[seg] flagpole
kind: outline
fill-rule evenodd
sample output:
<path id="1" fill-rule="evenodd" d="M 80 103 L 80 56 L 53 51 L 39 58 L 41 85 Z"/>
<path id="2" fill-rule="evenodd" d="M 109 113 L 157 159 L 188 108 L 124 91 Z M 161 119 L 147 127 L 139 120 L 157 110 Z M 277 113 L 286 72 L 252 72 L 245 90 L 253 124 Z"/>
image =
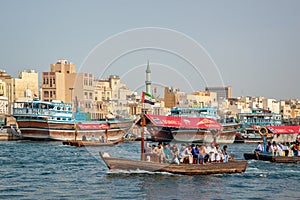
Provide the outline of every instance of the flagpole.
<path id="1" fill-rule="evenodd" d="M 142 122 L 142 126 L 141 139 L 141 159 L 142 161 L 146 160 L 144 158 L 145 154 L 143 153 L 145 153 L 145 149 L 143 148 L 145 148 L 144 143 L 144 133 L 145 119 L 145 115 L 144 117 L 145 113 L 144 102 L 142 104 L 142 119 L 141 117 Z"/>

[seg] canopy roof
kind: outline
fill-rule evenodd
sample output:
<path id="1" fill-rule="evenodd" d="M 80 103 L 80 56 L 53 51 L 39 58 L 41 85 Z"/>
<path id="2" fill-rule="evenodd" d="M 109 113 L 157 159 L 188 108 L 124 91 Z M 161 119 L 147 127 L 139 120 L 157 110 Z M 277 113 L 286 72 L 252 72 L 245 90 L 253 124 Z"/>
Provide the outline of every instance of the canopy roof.
<path id="1" fill-rule="evenodd" d="M 146 114 L 146 117 L 156 126 L 165 127 L 184 128 L 206 129 L 222 129 L 222 125 L 215 120 L 216 119 L 208 118 L 194 118 L 190 117 L 172 116 L 164 116 L 158 115 Z"/>
<path id="2" fill-rule="evenodd" d="M 266 126 L 266 128 L 274 134 L 299 134 L 300 132 L 300 126 Z"/>

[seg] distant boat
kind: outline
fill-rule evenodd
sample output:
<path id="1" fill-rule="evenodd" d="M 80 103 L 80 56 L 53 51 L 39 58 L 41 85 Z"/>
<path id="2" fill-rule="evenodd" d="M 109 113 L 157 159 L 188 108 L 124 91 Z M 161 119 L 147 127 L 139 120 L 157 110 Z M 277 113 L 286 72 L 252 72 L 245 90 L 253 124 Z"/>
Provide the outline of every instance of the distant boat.
<path id="1" fill-rule="evenodd" d="M 72 112 L 72 105 L 59 101 L 46 102 L 37 99 L 33 100 L 14 102 L 13 115 L 16 119 L 19 128 L 24 139 L 41 140 L 57 140 L 61 141 L 70 140 L 89 140 L 93 137 L 97 140 L 115 141 L 122 138 L 133 124 L 133 120 L 119 120 L 115 119 L 113 120 L 87 121 L 86 113 L 77 112 L 75 113 Z"/>
<path id="2" fill-rule="evenodd" d="M 258 160 L 274 162 L 279 163 L 293 163 L 300 162 L 300 156 L 272 156 L 272 154 L 270 153 L 244 153 L 244 158 L 247 160 Z"/>
<path id="3" fill-rule="evenodd" d="M 235 142 L 238 143 L 253 143 L 262 142 L 262 138 L 260 134 L 259 133 L 259 129 L 260 127 L 273 126 L 282 126 L 282 118 L 280 114 L 274 113 L 269 110 L 263 109 L 257 108 L 259 109 L 253 109 L 252 112 L 248 113 L 238 113 L 237 116 L 237 121 L 239 122 L 240 126 L 238 129 L 236 136 Z M 270 133 L 269 134 L 267 139 L 272 141 L 273 135 L 274 134 Z"/>
<path id="4" fill-rule="evenodd" d="M 171 109 L 171 113 L 169 116 L 165 116 L 146 114 L 147 122 L 147 131 L 151 133 L 152 139 L 154 141 L 171 142 L 169 141 L 184 142 L 194 142 L 203 143 L 215 141 L 215 142 L 225 144 L 230 144 L 234 142 L 236 134 L 236 129 L 239 124 L 233 120 L 235 119 L 220 119 L 217 115 L 217 110 L 214 108 L 176 108 Z"/>
<path id="5" fill-rule="evenodd" d="M 245 172 L 247 165 L 247 161 L 241 160 L 233 160 L 228 162 L 212 163 L 204 165 L 200 164 L 170 164 L 154 162 L 147 161 L 131 160 L 119 158 L 111 157 L 108 153 L 100 152 L 100 155 L 107 167 L 111 170 L 117 170 L 134 171 L 138 170 L 152 172 L 165 172 L 177 174 L 190 175 L 206 175 L 213 174 L 236 173 L 241 173 Z"/>
<path id="6" fill-rule="evenodd" d="M 123 141 L 123 139 L 118 139 L 120 140 L 112 141 L 105 142 L 97 141 L 85 141 L 79 140 L 81 141 L 75 140 L 71 140 L 63 141 L 62 144 L 65 145 L 80 147 L 95 146 L 95 147 L 104 146 L 113 146 Z"/>

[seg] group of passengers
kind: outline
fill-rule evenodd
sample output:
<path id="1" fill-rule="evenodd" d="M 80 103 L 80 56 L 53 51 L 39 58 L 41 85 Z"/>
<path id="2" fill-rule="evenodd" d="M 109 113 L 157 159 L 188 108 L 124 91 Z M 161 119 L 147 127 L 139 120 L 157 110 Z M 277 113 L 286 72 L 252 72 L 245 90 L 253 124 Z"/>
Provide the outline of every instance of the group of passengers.
<path id="1" fill-rule="evenodd" d="M 298 140 L 297 140 L 294 142 L 288 143 L 290 142 L 282 143 L 276 143 L 274 140 L 272 143 L 270 142 L 267 143 L 266 148 L 266 152 L 272 153 L 273 156 L 299 156 L 300 154 L 300 144 Z M 262 143 L 260 142 L 258 142 L 258 146 L 256 147 L 255 152 L 264 152 L 264 147 Z"/>
<path id="2" fill-rule="evenodd" d="M 145 153 L 146 155 L 146 160 L 150 162 L 151 156 L 157 156 L 159 163 L 173 163 L 180 164 L 178 163 L 201 164 L 206 164 L 212 162 L 228 162 L 230 156 L 227 152 L 227 145 L 224 145 L 222 150 L 219 144 L 212 143 L 209 145 L 208 143 L 204 145 L 198 144 L 193 144 L 189 145 L 185 144 L 181 144 L 181 146 L 179 149 L 177 142 L 172 145 L 168 143 L 163 143 L 159 142 L 157 146 L 154 143 L 151 147 L 150 143 L 146 143 Z"/>

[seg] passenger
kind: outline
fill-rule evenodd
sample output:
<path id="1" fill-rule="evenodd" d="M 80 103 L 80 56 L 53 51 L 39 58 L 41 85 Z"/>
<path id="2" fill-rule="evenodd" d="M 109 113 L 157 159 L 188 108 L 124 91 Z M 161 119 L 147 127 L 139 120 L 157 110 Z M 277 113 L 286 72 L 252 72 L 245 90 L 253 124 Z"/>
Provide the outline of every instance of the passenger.
<path id="1" fill-rule="evenodd" d="M 219 144 L 217 144 L 216 147 L 215 160 L 216 162 L 220 162 L 223 161 L 223 154 Z"/>
<path id="2" fill-rule="evenodd" d="M 222 150 L 223 158 L 224 162 L 228 162 L 230 156 L 228 155 L 227 150 L 227 145 L 224 145 Z"/>
<path id="3" fill-rule="evenodd" d="M 145 151 L 146 157 L 146 161 L 150 161 L 151 160 L 152 148 L 150 145 L 150 143 L 146 143 Z"/>
<path id="4" fill-rule="evenodd" d="M 267 143 L 267 152 L 271 152 L 270 149 L 270 148 L 272 145 L 270 141 Z"/>
<path id="5" fill-rule="evenodd" d="M 196 146 L 192 147 L 192 151 L 193 159 L 196 159 L 196 163 L 199 164 L 200 156 L 200 146 L 197 144 Z"/>
<path id="6" fill-rule="evenodd" d="M 175 142 L 172 146 L 171 148 L 170 146 L 171 153 L 173 157 L 172 158 L 172 163 L 180 164 L 178 163 L 180 163 L 179 160 L 179 151 L 178 146 Z"/>
<path id="7" fill-rule="evenodd" d="M 160 163 L 162 163 L 166 158 L 163 150 L 162 143 L 159 143 L 157 147 L 155 152 L 157 155 Z"/>
<path id="8" fill-rule="evenodd" d="M 216 158 L 217 151 L 214 143 L 211 143 L 211 144 L 208 149 L 210 157 L 209 156 L 209 161 L 212 162 L 213 162 L 217 159 Z"/>
<path id="9" fill-rule="evenodd" d="M 273 153 L 272 154 L 272 156 L 276 156 L 278 154 L 278 150 L 277 145 L 275 141 L 274 140 L 271 146 L 270 145 L 269 152 Z"/>
<path id="10" fill-rule="evenodd" d="M 183 164 L 184 159 L 187 158 L 189 159 L 189 163 L 192 164 L 193 162 L 193 157 L 191 152 L 192 148 L 191 146 L 185 146 L 185 144 L 182 144 L 181 150 L 179 154 L 181 164 L 182 162 Z"/>
<path id="11" fill-rule="evenodd" d="M 207 161 L 208 163 L 209 156 L 210 155 L 206 153 L 205 146 L 200 145 L 200 157 L 202 160 L 202 164 L 204 165 Z"/>
<path id="12" fill-rule="evenodd" d="M 204 147 L 203 145 L 203 147 L 205 154 L 205 162 L 209 162 L 210 160 L 210 147 L 208 143 L 206 143 Z"/>
<path id="13" fill-rule="evenodd" d="M 105 143 L 105 138 L 102 134 L 101 138 L 101 142 L 104 143 Z"/>
<path id="14" fill-rule="evenodd" d="M 258 142 L 258 144 L 254 151 L 254 153 L 257 152 L 263 152 L 264 150 L 263 144 L 260 143 L 262 142 Z"/>
<path id="15" fill-rule="evenodd" d="M 298 156 L 298 150 L 297 146 L 298 146 L 296 142 L 293 142 L 292 150 L 293 152 L 293 156 Z"/>
<path id="16" fill-rule="evenodd" d="M 281 145 L 279 142 L 276 146 L 277 150 L 277 156 L 282 156 L 283 155 L 283 151 L 281 147 Z"/>
<path id="17" fill-rule="evenodd" d="M 87 139 L 85 135 L 82 136 L 82 141 L 86 141 Z"/>
<path id="18" fill-rule="evenodd" d="M 91 136 L 90 141 L 96 141 L 95 137 L 94 136 L 93 134 L 92 137 Z"/>
<path id="19" fill-rule="evenodd" d="M 163 147 L 163 151 L 165 155 L 165 159 L 164 162 L 169 163 L 173 162 L 172 161 L 173 156 L 172 155 L 169 144 L 165 143 L 164 143 Z"/>

